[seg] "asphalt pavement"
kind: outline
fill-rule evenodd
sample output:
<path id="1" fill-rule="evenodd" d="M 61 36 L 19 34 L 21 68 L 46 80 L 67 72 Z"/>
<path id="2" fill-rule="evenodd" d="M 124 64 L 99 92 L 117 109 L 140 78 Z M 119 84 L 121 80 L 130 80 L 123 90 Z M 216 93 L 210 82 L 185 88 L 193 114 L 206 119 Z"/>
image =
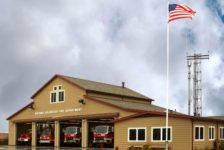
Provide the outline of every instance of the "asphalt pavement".
<path id="1" fill-rule="evenodd" d="M 0 146 L 0 150 L 102 150 L 99 148 L 95 148 L 89 149 L 91 148 L 87 149 L 89 148 L 81 148 L 65 147 L 56 148 L 54 147 L 38 147 L 22 146 Z M 113 148 L 106 148 L 103 150 L 113 150 Z"/>

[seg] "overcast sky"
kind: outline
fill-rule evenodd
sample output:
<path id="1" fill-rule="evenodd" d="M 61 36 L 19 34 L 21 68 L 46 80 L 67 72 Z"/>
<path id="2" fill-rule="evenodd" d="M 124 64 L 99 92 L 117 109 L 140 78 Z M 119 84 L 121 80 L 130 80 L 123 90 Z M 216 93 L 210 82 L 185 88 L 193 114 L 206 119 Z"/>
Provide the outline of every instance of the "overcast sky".
<path id="1" fill-rule="evenodd" d="M 126 86 L 154 99 L 156 104 L 165 107 L 166 91 L 166 15 L 167 5 L 166 0 L 68 0 L 13 0 L 0 0 L 0 79 L 0 132 L 8 132 L 8 126 L 6 118 L 27 104 L 31 101 L 30 97 L 47 81 L 55 74 L 62 74 L 97 81 L 120 85 L 122 81 L 126 81 Z M 187 114 L 187 70 L 186 53 L 192 54 L 195 52 L 207 54 L 210 50 L 210 59 L 203 61 L 202 67 L 203 97 L 203 115 L 224 115 L 223 109 L 224 105 L 224 55 L 223 51 L 224 29 L 224 0 L 202 0 L 198 1 L 190 0 L 174 0 L 170 3 L 182 3 L 188 5 L 197 12 L 192 21 L 186 19 L 172 22 L 170 24 L 170 108 Z"/>

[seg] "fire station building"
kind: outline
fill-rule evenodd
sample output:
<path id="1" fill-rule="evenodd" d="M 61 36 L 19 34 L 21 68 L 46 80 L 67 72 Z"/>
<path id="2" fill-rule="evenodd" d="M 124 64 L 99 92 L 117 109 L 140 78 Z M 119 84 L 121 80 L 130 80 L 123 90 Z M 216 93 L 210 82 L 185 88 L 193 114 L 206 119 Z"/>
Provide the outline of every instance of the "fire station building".
<path id="1" fill-rule="evenodd" d="M 126 150 L 131 146 L 138 147 L 142 147 L 148 145 L 153 148 L 164 148 L 166 136 L 165 131 L 165 109 L 153 104 L 154 100 L 126 87 L 124 83 L 120 86 L 113 85 L 86 80 L 60 75 L 55 75 L 35 93 L 32 96 L 32 101 L 24 107 L 6 119 L 9 121 L 9 145 L 21 145 L 26 143 L 25 137 L 21 137 L 21 135 L 27 133 L 26 136 L 30 136 L 30 146 L 37 146 L 46 145 L 58 147 L 68 146 L 80 147 L 84 148 L 101 144 L 115 149 Z M 221 140 L 224 140 L 224 119 L 215 117 L 195 117 L 169 110 L 169 125 L 168 132 L 169 148 L 173 150 L 184 150 L 209 149 L 217 147 Z M 71 129 L 71 127 L 75 127 L 76 135 L 69 139 L 65 136 L 67 129 Z M 47 131 L 53 131 L 47 140 L 40 136 Z M 104 127 L 104 132 L 101 130 L 97 133 L 98 127 Z M 76 140 L 76 144 L 72 144 L 72 140 Z"/>

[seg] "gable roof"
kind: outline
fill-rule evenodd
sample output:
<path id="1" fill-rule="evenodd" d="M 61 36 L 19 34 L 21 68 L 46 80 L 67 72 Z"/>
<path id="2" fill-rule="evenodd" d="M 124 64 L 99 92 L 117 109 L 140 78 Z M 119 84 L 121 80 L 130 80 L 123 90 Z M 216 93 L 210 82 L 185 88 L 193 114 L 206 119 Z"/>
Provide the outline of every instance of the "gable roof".
<path id="1" fill-rule="evenodd" d="M 59 78 L 64 80 L 85 90 L 88 92 L 102 93 L 103 94 L 113 95 L 125 97 L 133 98 L 150 101 L 152 101 L 154 100 L 141 94 L 137 92 L 126 87 L 122 87 L 120 86 L 103 83 L 98 82 L 94 81 L 86 80 L 72 77 L 61 75 L 55 75 L 34 94 L 33 95 L 31 98 L 33 99 L 39 92 L 43 90 L 45 86 L 46 86 L 52 81 L 56 78 Z"/>

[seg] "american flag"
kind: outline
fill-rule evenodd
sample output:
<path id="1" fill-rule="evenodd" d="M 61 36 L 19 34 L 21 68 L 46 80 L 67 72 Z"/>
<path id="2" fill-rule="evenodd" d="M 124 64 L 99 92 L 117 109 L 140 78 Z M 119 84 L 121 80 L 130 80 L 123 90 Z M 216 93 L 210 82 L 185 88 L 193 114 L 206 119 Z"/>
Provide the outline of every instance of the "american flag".
<path id="1" fill-rule="evenodd" d="M 189 7 L 185 5 L 179 4 L 169 4 L 169 17 L 168 22 L 174 21 L 175 20 L 184 18 L 188 18 L 192 19 L 192 18 L 195 14 L 196 12 Z"/>

